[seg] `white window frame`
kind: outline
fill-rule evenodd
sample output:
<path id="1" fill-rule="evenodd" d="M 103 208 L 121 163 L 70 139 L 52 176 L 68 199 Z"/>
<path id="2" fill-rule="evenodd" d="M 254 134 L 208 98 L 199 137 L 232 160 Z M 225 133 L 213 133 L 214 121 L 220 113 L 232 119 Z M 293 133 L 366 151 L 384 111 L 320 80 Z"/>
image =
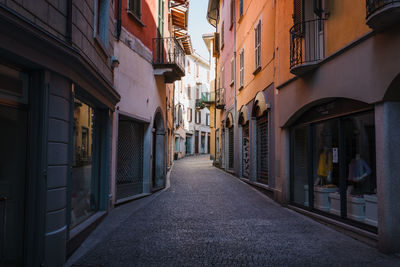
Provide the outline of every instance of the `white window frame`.
<path id="1" fill-rule="evenodd" d="M 255 44 L 255 66 L 254 68 L 256 72 L 260 67 L 261 69 L 262 59 L 262 20 L 260 19 L 254 28 Z"/>

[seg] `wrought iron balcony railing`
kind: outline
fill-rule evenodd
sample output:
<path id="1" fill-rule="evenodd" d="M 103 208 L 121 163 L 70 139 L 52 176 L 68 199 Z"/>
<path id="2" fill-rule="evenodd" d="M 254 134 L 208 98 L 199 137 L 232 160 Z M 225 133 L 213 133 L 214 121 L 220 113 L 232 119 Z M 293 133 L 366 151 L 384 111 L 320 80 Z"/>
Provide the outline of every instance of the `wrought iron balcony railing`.
<path id="1" fill-rule="evenodd" d="M 224 88 L 219 88 L 221 89 L 217 89 L 215 93 L 215 104 L 217 109 L 224 109 L 225 105 L 225 92 Z"/>
<path id="2" fill-rule="evenodd" d="M 215 99 L 215 92 L 205 92 L 201 93 L 201 98 L 197 99 L 196 100 L 196 108 L 203 108 L 210 105 L 212 103 L 214 103 Z"/>
<path id="3" fill-rule="evenodd" d="M 325 38 L 324 25 L 325 19 L 316 19 L 298 23 L 293 26 L 290 30 L 290 64 L 291 72 L 296 75 L 300 75 L 316 67 L 320 61 L 324 58 L 325 50 Z"/>
<path id="4" fill-rule="evenodd" d="M 153 64 L 154 68 L 170 68 L 174 71 L 166 73 L 166 78 L 171 82 L 181 78 L 185 73 L 185 53 L 182 47 L 178 41 L 173 37 L 167 37 L 163 38 L 153 38 Z"/>
<path id="5" fill-rule="evenodd" d="M 400 0 L 366 0 L 366 14 L 367 24 L 372 28 L 376 30 L 381 30 L 385 27 L 392 25 L 400 21 L 400 14 L 399 16 L 400 8 Z"/>

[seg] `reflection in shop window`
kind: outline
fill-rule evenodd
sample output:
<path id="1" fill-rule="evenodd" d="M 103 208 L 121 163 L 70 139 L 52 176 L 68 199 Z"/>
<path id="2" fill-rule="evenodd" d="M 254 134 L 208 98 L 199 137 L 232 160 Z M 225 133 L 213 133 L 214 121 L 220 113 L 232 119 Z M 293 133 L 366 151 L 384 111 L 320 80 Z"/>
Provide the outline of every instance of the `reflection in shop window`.
<path id="1" fill-rule="evenodd" d="M 79 100 L 75 98 L 74 104 L 73 146 L 74 149 L 72 165 L 71 192 L 71 227 L 75 226 L 89 217 L 96 210 L 96 202 L 92 188 L 94 183 L 92 170 L 93 152 L 93 128 L 95 112 L 93 108 Z"/>

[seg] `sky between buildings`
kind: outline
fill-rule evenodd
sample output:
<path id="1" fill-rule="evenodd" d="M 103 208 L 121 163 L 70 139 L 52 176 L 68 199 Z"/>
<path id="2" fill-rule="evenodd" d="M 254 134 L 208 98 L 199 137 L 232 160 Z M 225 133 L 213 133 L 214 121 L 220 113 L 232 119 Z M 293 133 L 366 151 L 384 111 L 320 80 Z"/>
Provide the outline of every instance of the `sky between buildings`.
<path id="1" fill-rule="evenodd" d="M 215 28 L 210 25 L 206 19 L 207 10 L 208 4 L 208 0 L 190 0 L 189 5 L 189 12 L 188 31 L 192 41 L 193 49 L 205 59 L 209 59 L 209 54 L 207 49 L 201 36 L 206 33 L 211 33 L 215 31 Z"/>

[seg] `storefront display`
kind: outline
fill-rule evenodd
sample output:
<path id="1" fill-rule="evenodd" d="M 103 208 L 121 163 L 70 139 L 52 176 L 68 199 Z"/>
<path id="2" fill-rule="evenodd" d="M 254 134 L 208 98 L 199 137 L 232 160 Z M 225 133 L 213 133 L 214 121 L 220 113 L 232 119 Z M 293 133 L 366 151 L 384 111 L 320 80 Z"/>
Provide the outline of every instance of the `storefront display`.
<path id="1" fill-rule="evenodd" d="M 92 163 L 93 161 L 93 131 L 95 112 L 92 107 L 77 99 L 74 100 L 74 141 L 74 150 L 72 163 L 71 188 L 71 225 L 72 227 L 80 223 L 93 214 L 96 208 L 96 200 L 92 189 L 96 181 L 94 176 Z"/>
<path id="2" fill-rule="evenodd" d="M 292 203 L 338 216 L 344 219 L 361 222 L 373 226 L 377 226 L 376 216 L 377 212 L 375 154 L 375 120 L 373 110 L 365 104 L 349 100 L 337 100 L 315 107 L 303 114 L 298 123 L 291 131 L 291 159 L 292 163 L 291 186 L 291 199 Z"/>

